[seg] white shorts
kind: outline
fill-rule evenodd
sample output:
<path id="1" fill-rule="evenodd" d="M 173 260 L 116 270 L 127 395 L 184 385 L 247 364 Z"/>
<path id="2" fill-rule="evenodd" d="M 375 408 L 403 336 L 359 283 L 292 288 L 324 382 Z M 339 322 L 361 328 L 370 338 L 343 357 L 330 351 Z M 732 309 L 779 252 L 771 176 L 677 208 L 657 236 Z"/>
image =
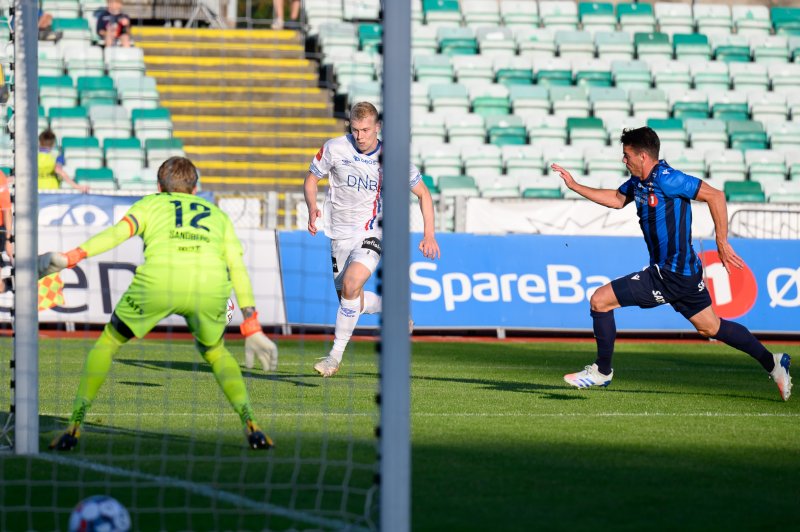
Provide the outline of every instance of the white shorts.
<path id="1" fill-rule="evenodd" d="M 357 262 L 368 268 L 371 274 L 375 272 L 381 257 L 381 239 L 377 236 L 367 236 L 361 235 L 347 239 L 331 240 L 331 253 L 332 267 L 335 287 L 337 291 L 341 291 L 343 282 L 344 273 L 351 262 Z"/>

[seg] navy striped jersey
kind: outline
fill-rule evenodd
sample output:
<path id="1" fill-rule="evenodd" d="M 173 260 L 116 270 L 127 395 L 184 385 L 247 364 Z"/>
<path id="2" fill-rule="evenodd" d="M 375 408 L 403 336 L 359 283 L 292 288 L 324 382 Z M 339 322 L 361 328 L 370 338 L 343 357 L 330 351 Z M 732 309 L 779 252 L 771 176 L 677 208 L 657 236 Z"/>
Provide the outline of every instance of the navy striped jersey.
<path id="1" fill-rule="evenodd" d="M 640 225 L 650 254 L 650 264 L 681 275 L 692 275 L 701 271 L 701 263 L 692 246 L 691 226 L 692 222 L 691 201 L 696 198 L 701 186 L 701 180 L 670 167 L 665 161 L 660 160 L 645 181 L 633 176 L 619 187 L 618 191 L 636 204 Z"/>

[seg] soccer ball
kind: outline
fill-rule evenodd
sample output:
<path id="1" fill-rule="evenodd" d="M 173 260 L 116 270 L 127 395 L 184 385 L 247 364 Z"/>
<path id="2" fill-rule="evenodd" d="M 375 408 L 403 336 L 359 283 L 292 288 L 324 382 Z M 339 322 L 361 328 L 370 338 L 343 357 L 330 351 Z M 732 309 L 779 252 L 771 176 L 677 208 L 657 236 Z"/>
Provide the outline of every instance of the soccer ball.
<path id="1" fill-rule="evenodd" d="M 74 508 L 69 521 L 69 532 L 128 532 L 131 527 L 130 515 L 124 506 L 112 497 L 103 495 L 95 495 L 83 500 Z"/>
<path id="2" fill-rule="evenodd" d="M 229 298 L 227 301 L 227 310 L 226 314 L 227 318 L 227 322 L 229 325 L 234 316 L 234 312 L 235 308 L 233 301 Z"/>

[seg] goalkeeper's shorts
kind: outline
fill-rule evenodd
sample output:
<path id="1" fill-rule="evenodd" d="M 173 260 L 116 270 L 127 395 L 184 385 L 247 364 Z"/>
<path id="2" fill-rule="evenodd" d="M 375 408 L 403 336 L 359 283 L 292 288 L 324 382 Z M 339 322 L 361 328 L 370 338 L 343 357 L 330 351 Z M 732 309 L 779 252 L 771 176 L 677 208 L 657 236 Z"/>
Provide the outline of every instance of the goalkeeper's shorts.
<path id="1" fill-rule="evenodd" d="M 190 285 L 178 286 L 167 286 L 163 283 L 150 281 L 137 273 L 128 289 L 120 299 L 114 311 L 121 321 L 126 324 L 137 338 L 143 337 L 163 319 L 173 314 L 179 315 L 185 318 L 188 327 L 197 341 L 204 346 L 213 346 L 222 338 L 227 324 L 227 301 L 230 294 L 230 284 L 226 282 L 199 287 Z"/>

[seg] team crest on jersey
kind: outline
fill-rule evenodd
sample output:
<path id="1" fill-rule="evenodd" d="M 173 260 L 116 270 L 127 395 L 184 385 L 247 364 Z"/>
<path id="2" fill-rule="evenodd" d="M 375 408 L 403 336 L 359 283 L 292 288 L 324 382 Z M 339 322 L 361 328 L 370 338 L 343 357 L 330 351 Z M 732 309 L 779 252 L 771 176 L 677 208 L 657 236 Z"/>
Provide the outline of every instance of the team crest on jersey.
<path id="1" fill-rule="evenodd" d="M 323 155 L 324 151 L 324 146 L 320 148 L 315 157 L 318 161 L 320 161 Z"/>
<path id="2" fill-rule="evenodd" d="M 658 199 L 656 195 L 655 194 L 651 192 L 648 196 L 648 205 L 651 207 L 656 207 L 658 204 Z"/>

